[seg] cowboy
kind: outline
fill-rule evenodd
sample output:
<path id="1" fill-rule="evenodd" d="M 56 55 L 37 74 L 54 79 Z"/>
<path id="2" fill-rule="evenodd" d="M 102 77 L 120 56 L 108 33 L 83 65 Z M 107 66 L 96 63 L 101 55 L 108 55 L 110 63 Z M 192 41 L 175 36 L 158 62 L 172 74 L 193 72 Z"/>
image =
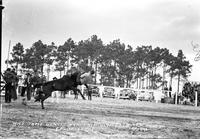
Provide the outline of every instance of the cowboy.
<path id="1" fill-rule="evenodd" d="M 12 93 L 12 97 L 15 101 L 17 98 L 17 88 L 19 80 L 19 79 L 15 70 L 15 69 L 14 67 L 11 71 L 13 75 L 12 85 L 11 89 L 12 87 L 11 91 L 12 89 L 11 93 L 12 91 L 11 95 Z"/>
<path id="2" fill-rule="evenodd" d="M 84 73 L 81 75 L 80 76 L 80 83 L 83 84 L 87 84 L 92 82 L 93 76 L 95 72 L 93 71 L 95 70 L 91 70 L 91 71 Z"/>
<path id="3" fill-rule="evenodd" d="M 10 103 L 11 102 L 12 94 L 12 85 L 14 78 L 14 74 L 12 73 L 10 68 L 6 68 L 8 69 L 4 72 L 4 76 L 3 76 L 6 83 L 5 86 L 5 101 L 6 103 Z"/>
<path id="4" fill-rule="evenodd" d="M 89 101 L 90 100 L 92 100 L 92 90 L 91 89 L 87 84 L 92 82 L 94 73 L 95 73 L 94 70 L 91 70 L 91 71 L 81 74 L 81 73 L 80 71 L 77 77 L 76 82 L 80 85 L 85 85 L 87 87 L 88 91 L 87 92 Z M 76 97 L 77 99 L 77 96 Z"/>
<path id="5" fill-rule="evenodd" d="M 31 99 L 31 83 L 30 82 L 31 78 L 31 74 L 30 73 L 26 73 L 26 77 L 24 79 L 24 87 L 23 85 L 21 96 L 23 97 L 22 100 L 22 104 L 26 105 L 27 104 L 26 101 L 25 97 L 23 96 L 25 96 L 25 92 L 26 92 L 27 100 L 30 101 Z"/>
<path id="6" fill-rule="evenodd" d="M 27 95 L 27 99 L 28 101 L 31 100 L 31 76 L 33 76 L 29 73 L 27 73 L 27 78 L 25 79 L 26 87 Z"/>

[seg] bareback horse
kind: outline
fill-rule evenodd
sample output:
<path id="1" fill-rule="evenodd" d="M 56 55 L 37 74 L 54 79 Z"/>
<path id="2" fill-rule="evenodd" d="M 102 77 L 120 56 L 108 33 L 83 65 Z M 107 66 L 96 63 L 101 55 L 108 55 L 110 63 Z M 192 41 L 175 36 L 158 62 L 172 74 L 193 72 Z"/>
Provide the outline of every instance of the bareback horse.
<path id="1" fill-rule="evenodd" d="M 75 95 L 75 98 L 77 98 L 78 91 L 84 100 L 85 100 L 85 98 L 79 89 L 77 89 L 78 84 L 79 85 L 82 85 L 82 83 L 76 80 L 80 77 L 77 76 L 80 76 L 79 72 L 75 72 L 74 74 L 70 75 L 64 75 L 62 78 L 54 80 L 44 83 L 37 84 L 36 83 L 35 88 L 41 87 L 41 91 L 38 91 L 38 92 L 35 97 L 35 101 L 41 101 L 41 105 L 43 110 L 44 108 L 44 100 L 45 100 L 49 97 L 50 97 L 53 91 L 62 91 L 73 90 Z M 86 87 L 88 90 L 88 85 L 86 84 L 84 84 Z"/>

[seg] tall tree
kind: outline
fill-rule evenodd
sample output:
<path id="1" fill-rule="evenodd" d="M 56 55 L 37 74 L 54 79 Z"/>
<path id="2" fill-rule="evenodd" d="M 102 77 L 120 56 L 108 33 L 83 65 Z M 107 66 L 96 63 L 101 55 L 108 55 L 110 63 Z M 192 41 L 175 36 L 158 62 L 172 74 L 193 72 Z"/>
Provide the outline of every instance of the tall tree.
<path id="1" fill-rule="evenodd" d="M 149 68 L 151 72 L 148 73 L 151 75 L 149 75 L 151 82 L 151 88 L 157 89 L 156 88 L 158 87 L 157 84 L 162 82 L 161 86 L 162 85 L 163 85 L 165 81 L 165 70 L 164 70 L 166 65 L 165 64 L 165 59 L 169 52 L 169 50 L 165 48 L 164 48 L 157 47 L 153 49 L 149 52 L 148 56 L 146 64 L 147 62 L 148 64 L 147 63 L 148 70 Z M 163 77 L 158 73 L 157 72 L 157 68 L 161 66 L 163 66 Z"/>
<path id="2" fill-rule="evenodd" d="M 55 71 L 56 70 L 57 70 L 61 72 L 62 71 L 64 71 L 64 75 L 66 73 L 66 69 L 69 70 L 70 58 L 71 56 L 72 58 L 72 54 L 73 48 L 74 50 L 76 46 L 74 41 L 70 38 L 64 43 L 65 44 L 59 46 L 57 50 L 56 62 L 57 62 Z"/>
<path id="3" fill-rule="evenodd" d="M 47 80 L 49 80 L 49 75 L 51 70 L 50 66 L 52 65 L 55 60 L 56 56 L 56 53 L 57 47 L 56 47 L 54 42 L 51 43 L 51 44 L 47 46 L 47 51 L 46 49 L 47 54 L 45 55 L 47 55 L 45 59 L 45 63 L 46 63 L 48 67 L 47 68 Z"/>
<path id="4" fill-rule="evenodd" d="M 181 75 L 183 78 L 187 78 L 191 72 L 191 67 L 193 66 L 189 63 L 190 62 L 186 60 L 186 58 L 183 53 L 182 50 L 179 50 L 178 53 L 177 58 L 175 62 L 176 63 L 174 67 L 176 71 L 175 74 L 176 75 L 178 76 L 178 83 L 177 92 L 179 92 L 179 86 Z"/>
<path id="5" fill-rule="evenodd" d="M 90 66 L 95 69 L 95 85 L 97 81 L 96 78 L 97 80 L 98 67 L 100 62 L 99 60 L 101 56 L 101 52 L 103 48 L 103 43 L 101 39 L 97 37 L 99 36 L 95 35 L 92 35 L 94 36 L 91 36 L 88 47 L 89 51 L 88 49 L 89 53 L 89 59 L 90 59 L 89 63 L 90 61 L 89 66 Z"/>
<path id="6" fill-rule="evenodd" d="M 28 68 L 29 69 L 33 69 L 33 71 L 38 72 L 40 72 L 42 75 L 43 77 L 43 73 L 44 65 L 46 60 L 48 49 L 47 50 L 47 45 L 45 44 L 40 40 L 36 41 L 38 42 L 33 43 L 32 47 L 27 49 L 26 48 L 26 52 L 24 56 L 24 67 Z"/>
<path id="7" fill-rule="evenodd" d="M 147 64 L 146 64 L 149 57 L 148 58 L 148 54 L 152 48 L 150 47 L 152 46 L 144 46 L 140 47 L 137 47 L 134 53 L 136 60 L 136 73 L 137 73 L 135 77 L 133 78 L 136 79 L 137 83 L 137 88 L 141 88 L 142 87 L 141 84 L 144 79 L 144 77 L 148 72 L 147 68 L 146 67 Z"/>
<path id="8" fill-rule="evenodd" d="M 18 65 L 23 63 L 23 59 L 24 49 L 23 45 L 21 43 L 17 43 L 14 47 L 13 45 L 12 53 L 11 51 L 12 58 L 9 62 L 9 63 L 14 64 L 15 64 L 16 70 L 17 72 L 18 70 Z"/>
<path id="9" fill-rule="evenodd" d="M 135 72 L 136 58 L 134 57 L 134 53 L 131 46 L 129 45 L 128 44 L 127 49 L 125 49 L 123 53 L 122 52 L 120 56 L 119 54 L 119 58 L 118 65 L 119 70 L 118 72 L 119 78 L 118 78 L 120 86 L 124 86 L 125 81 L 124 80 L 125 78 L 126 82 L 126 87 L 130 87 L 130 84 L 133 78 Z"/>
<path id="10" fill-rule="evenodd" d="M 172 81 L 174 76 L 175 78 L 175 72 L 176 62 L 176 58 L 177 57 L 173 56 L 170 52 L 169 55 L 165 57 L 165 62 L 168 67 L 166 71 L 166 73 L 169 73 L 170 79 L 169 83 L 169 87 L 172 87 Z"/>
<path id="11" fill-rule="evenodd" d="M 180 51 L 179 49 L 178 54 L 174 61 L 174 65 L 171 67 L 171 71 L 172 70 L 174 71 L 174 75 L 177 76 L 178 76 L 178 79 L 177 92 L 175 93 L 180 93 L 179 92 L 180 81 L 181 77 L 186 78 L 187 78 L 191 72 L 191 69 L 192 65 L 190 65 L 189 61 L 186 60 L 186 58 L 183 53 L 181 49 Z M 177 104 L 177 94 L 176 94 L 176 98 L 175 101 L 176 99 L 175 103 Z"/>
<path id="12" fill-rule="evenodd" d="M 100 62 L 101 52 L 103 48 L 103 43 L 101 39 L 96 35 L 92 35 L 91 38 L 88 39 L 83 41 L 84 40 L 79 41 L 79 42 L 76 48 L 74 49 L 73 54 L 74 58 L 72 62 L 73 62 L 80 65 L 78 66 L 85 71 L 92 68 L 95 69 L 95 82 L 96 84 L 96 80 L 98 71 L 98 67 Z"/>

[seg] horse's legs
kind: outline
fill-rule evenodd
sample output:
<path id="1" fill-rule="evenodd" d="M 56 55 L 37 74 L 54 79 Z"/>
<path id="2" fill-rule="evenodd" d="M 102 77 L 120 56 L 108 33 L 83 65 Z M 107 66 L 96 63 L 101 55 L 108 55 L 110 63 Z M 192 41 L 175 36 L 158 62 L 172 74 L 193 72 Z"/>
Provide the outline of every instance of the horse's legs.
<path id="1" fill-rule="evenodd" d="M 44 109 L 44 100 L 42 100 L 41 103 L 42 109 Z"/>
<path id="2" fill-rule="evenodd" d="M 52 95 L 50 94 L 52 93 L 47 93 L 49 94 L 45 94 L 45 95 L 41 100 L 41 104 L 43 110 L 44 108 L 44 100 L 45 100 Z"/>
<path id="3" fill-rule="evenodd" d="M 85 97 L 84 96 L 79 89 L 75 88 L 76 89 L 72 89 L 79 92 L 83 100 L 85 100 Z M 78 92 L 77 95 L 78 97 Z"/>
<path id="4" fill-rule="evenodd" d="M 86 84 L 84 84 L 87 89 L 89 89 L 88 85 Z"/>

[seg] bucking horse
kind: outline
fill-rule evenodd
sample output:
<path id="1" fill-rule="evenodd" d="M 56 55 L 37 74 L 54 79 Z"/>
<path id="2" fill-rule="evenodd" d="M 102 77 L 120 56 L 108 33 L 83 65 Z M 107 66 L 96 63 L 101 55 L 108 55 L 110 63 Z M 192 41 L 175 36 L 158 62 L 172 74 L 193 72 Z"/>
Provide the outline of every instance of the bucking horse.
<path id="1" fill-rule="evenodd" d="M 83 94 L 81 92 L 77 87 L 78 85 L 82 85 L 84 84 L 89 91 L 89 88 L 87 84 L 84 82 L 83 84 L 82 82 L 78 80 L 80 75 L 79 72 L 76 72 L 70 75 L 64 75 L 62 78 L 50 81 L 43 83 L 37 84 L 33 87 L 36 88 L 40 88 L 40 91 L 37 91 L 36 95 L 35 96 L 35 102 L 38 101 L 42 102 L 41 103 L 42 109 L 44 109 L 44 100 L 45 100 L 49 97 L 50 97 L 53 91 L 64 91 L 73 90 L 75 95 L 75 98 L 76 100 L 78 93 L 77 93 L 78 91 L 82 98 L 83 99 L 85 100 L 85 98 Z"/>

